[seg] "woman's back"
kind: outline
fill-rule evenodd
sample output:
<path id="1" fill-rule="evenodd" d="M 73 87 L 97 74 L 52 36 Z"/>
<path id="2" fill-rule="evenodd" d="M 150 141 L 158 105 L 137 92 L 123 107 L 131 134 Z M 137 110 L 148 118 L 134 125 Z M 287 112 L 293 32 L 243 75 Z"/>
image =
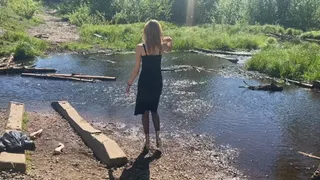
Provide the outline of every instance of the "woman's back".
<path id="1" fill-rule="evenodd" d="M 162 81 L 161 64 L 162 56 L 160 53 L 157 55 L 148 55 L 146 48 L 144 47 L 147 47 L 143 44 L 145 55 L 141 57 L 142 59 L 142 68 L 139 79 L 139 85 L 145 87 L 145 88 L 150 87 L 156 88 L 160 90 L 161 90 L 162 86 Z"/>

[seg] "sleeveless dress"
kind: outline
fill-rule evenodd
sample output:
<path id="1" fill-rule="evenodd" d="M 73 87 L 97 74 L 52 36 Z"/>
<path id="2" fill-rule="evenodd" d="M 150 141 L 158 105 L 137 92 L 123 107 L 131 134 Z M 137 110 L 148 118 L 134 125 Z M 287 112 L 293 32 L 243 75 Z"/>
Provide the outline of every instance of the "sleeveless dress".
<path id="1" fill-rule="evenodd" d="M 136 103 L 134 115 L 144 114 L 145 112 L 146 111 L 157 112 L 158 107 L 160 98 L 162 91 L 163 84 L 161 68 L 161 64 L 162 56 L 160 52 L 159 55 L 148 55 L 147 53 L 145 44 L 143 44 L 143 47 L 146 55 L 142 57 L 142 68 L 139 76 L 138 85 L 138 90 L 136 99 Z"/>

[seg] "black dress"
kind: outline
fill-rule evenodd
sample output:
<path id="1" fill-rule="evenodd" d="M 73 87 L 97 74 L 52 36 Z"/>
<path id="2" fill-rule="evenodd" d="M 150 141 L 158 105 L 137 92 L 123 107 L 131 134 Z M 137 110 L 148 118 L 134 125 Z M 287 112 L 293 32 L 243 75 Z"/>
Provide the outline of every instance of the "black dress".
<path id="1" fill-rule="evenodd" d="M 146 56 L 142 56 L 142 69 L 139 76 L 138 85 L 138 90 L 134 115 L 144 114 L 145 112 L 146 111 L 157 112 L 158 107 L 161 93 L 162 93 L 163 82 L 162 78 L 161 65 L 162 56 L 160 52 L 159 55 L 148 55 L 146 49 L 145 45 L 143 44 Z"/>

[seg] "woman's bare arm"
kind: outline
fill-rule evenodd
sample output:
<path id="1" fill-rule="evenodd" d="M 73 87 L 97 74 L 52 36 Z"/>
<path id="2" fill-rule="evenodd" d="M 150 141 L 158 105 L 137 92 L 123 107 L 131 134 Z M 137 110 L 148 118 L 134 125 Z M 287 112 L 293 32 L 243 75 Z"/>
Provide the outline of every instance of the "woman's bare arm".
<path id="1" fill-rule="evenodd" d="M 130 78 L 128 82 L 128 85 L 130 85 L 130 87 L 138 75 L 140 71 L 141 61 L 141 45 L 138 45 L 136 48 L 136 60 L 135 65 L 133 69 L 133 71 Z"/>
<path id="2" fill-rule="evenodd" d="M 162 47 L 162 51 L 166 53 L 171 52 L 173 44 L 172 45 L 173 42 L 171 37 L 164 37 L 163 40 Z"/>

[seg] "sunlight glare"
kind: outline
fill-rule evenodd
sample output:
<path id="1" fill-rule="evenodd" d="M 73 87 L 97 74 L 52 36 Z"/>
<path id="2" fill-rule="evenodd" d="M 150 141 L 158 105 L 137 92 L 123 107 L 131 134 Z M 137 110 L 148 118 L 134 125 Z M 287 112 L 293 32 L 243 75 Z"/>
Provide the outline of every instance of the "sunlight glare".
<path id="1" fill-rule="evenodd" d="M 188 26 L 192 26 L 194 21 L 194 14 L 195 4 L 195 0 L 187 0 L 187 10 L 186 19 L 186 23 Z"/>

